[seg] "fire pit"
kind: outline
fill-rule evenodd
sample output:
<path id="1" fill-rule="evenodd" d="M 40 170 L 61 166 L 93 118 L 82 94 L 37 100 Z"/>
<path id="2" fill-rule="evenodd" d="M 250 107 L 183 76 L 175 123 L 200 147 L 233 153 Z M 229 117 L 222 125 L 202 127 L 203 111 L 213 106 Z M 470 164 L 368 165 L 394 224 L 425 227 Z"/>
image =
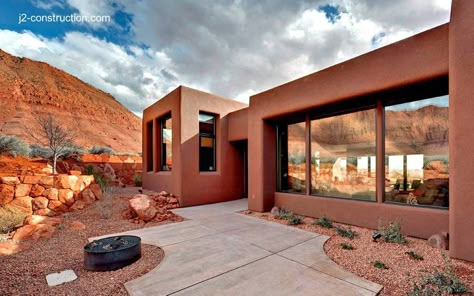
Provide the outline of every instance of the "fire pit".
<path id="1" fill-rule="evenodd" d="M 114 236 L 96 240 L 87 244 L 84 248 L 84 266 L 86 270 L 95 271 L 109 271 L 119 269 L 128 265 L 140 259 L 141 255 L 141 241 L 140 237 L 127 235 L 122 236 Z"/>

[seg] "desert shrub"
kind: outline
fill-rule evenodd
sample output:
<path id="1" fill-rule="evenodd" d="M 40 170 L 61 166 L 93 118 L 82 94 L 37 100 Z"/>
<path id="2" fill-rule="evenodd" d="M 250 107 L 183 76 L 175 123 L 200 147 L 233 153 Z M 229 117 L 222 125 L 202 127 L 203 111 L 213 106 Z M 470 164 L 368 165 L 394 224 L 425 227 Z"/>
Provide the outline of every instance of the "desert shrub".
<path id="1" fill-rule="evenodd" d="M 342 243 L 339 245 L 343 248 L 341 249 L 348 250 L 353 250 L 354 248 L 352 245 L 344 243 Z"/>
<path id="2" fill-rule="evenodd" d="M 405 245 L 407 243 L 405 238 L 401 233 L 401 226 L 399 222 L 392 222 L 394 223 L 390 223 L 388 227 L 385 227 L 379 226 L 379 232 L 384 240 L 384 241 L 392 243 L 396 243 Z"/>
<path id="3" fill-rule="evenodd" d="M 95 169 L 93 165 L 92 164 L 88 164 L 85 169 L 85 175 L 93 175 L 95 173 Z"/>
<path id="4" fill-rule="evenodd" d="M 25 142 L 18 138 L 14 136 L 9 136 L 0 134 L 0 154 L 4 154 L 14 156 L 14 157 L 19 156 L 28 156 L 29 154 L 29 148 L 27 144 Z"/>
<path id="5" fill-rule="evenodd" d="M 115 154 L 113 150 L 109 147 L 97 146 L 93 146 L 89 151 L 90 154 L 101 154 L 105 153 L 110 155 Z"/>
<path id="6" fill-rule="evenodd" d="M 18 210 L 14 207 L 8 206 L 2 206 L 4 207 L 0 207 L 0 233 L 7 233 L 13 230 L 14 230 L 15 226 L 23 222 L 27 215 L 23 212 Z"/>
<path id="7" fill-rule="evenodd" d="M 137 186 L 139 187 L 142 186 L 142 179 L 141 175 L 137 174 L 134 174 L 133 177 L 133 181 L 136 187 Z"/>
<path id="8" fill-rule="evenodd" d="M 357 232 L 356 232 L 350 228 L 347 228 L 347 229 L 341 226 L 337 226 L 336 229 L 337 234 L 341 236 L 341 237 L 345 237 L 351 239 L 351 240 L 355 238 L 358 235 Z"/>
<path id="9" fill-rule="evenodd" d="M 64 153 L 61 157 L 62 159 L 71 158 L 80 161 L 82 155 L 86 153 L 87 151 L 82 147 L 78 145 L 70 145 L 65 148 Z"/>
<path id="10" fill-rule="evenodd" d="M 278 219 L 282 220 L 286 220 L 290 215 L 292 215 L 294 214 L 290 211 L 286 209 L 282 208 L 280 208 L 278 213 L 275 217 Z"/>
<path id="11" fill-rule="evenodd" d="M 40 157 L 44 159 L 50 159 L 52 156 L 50 149 L 36 144 L 32 144 L 31 146 L 30 144 L 30 157 L 34 158 L 36 157 Z"/>
<path id="12" fill-rule="evenodd" d="M 454 268 L 449 261 L 445 255 L 443 255 L 445 262 L 445 266 L 444 271 L 440 271 L 435 268 L 430 272 L 425 272 L 421 274 L 419 282 L 415 282 L 413 286 L 413 290 L 405 294 L 408 296 L 429 295 L 461 294 L 469 293 L 469 290 L 463 282 L 459 278 L 456 274 Z"/>
<path id="13" fill-rule="evenodd" d="M 303 216 L 291 214 L 285 219 L 287 220 L 289 225 L 298 225 L 302 223 L 303 221 Z"/>
<path id="14" fill-rule="evenodd" d="M 382 262 L 378 260 L 376 260 L 373 264 L 374 267 L 381 269 L 389 269 L 389 267 Z"/>
<path id="15" fill-rule="evenodd" d="M 313 223 L 314 225 L 318 225 L 325 228 L 333 228 L 333 225 L 331 220 L 329 219 L 324 215 L 324 216 L 318 219 L 315 219 Z"/>
<path id="16" fill-rule="evenodd" d="M 420 255 L 412 251 L 408 251 L 404 253 L 408 255 L 412 258 L 416 260 L 424 260 L 423 256 Z"/>
<path id="17" fill-rule="evenodd" d="M 103 174 L 94 172 L 92 175 L 94 176 L 95 183 L 99 185 L 103 193 L 107 191 L 110 186 L 109 185 L 109 181 L 105 175 Z"/>

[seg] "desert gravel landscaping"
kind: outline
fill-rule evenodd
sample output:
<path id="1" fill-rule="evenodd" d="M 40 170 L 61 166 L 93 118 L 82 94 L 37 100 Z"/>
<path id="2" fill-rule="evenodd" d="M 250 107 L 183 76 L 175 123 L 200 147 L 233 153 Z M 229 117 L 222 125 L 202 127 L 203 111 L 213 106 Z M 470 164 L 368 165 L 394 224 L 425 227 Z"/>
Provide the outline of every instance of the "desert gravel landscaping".
<path id="1" fill-rule="evenodd" d="M 150 245 L 142 244 L 142 258 L 136 262 L 119 270 L 107 272 L 91 272 L 83 269 L 83 246 L 88 243 L 88 238 L 130 230 L 153 226 L 182 220 L 182 218 L 174 215 L 167 220 L 159 222 L 153 221 L 146 223 L 132 223 L 122 217 L 122 213 L 128 208 L 128 200 L 139 191 L 137 187 L 122 188 L 114 187 L 114 191 L 107 197 L 95 203 L 82 211 L 68 213 L 61 216 L 61 223 L 56 228 L 56 232 L 48 239 L 41 239 L 29 245 L 29 249 L 12 255 L 0 257 L 0 295 L 128 295 L 123 284 L 148 272 L 158 265 L 164 257 L 164 252 L 158 247 Z M 78 276 L 78 280 L 53 287 L 48 287 L 45 278 L 47 274 L 59 272 L 71 268 Z M 85 229 L 81 229 L 81 225 L 78 221 L 85 225 Z"/>
<path id="2" fill-rule="evenodd" d="M 441 271 L 447 267 L 442 255 L 448 252 L 430 247 L 425 240 L 416 238 L 406 237 L 407 245 L 385 242 L 381 239 L 374 243 L 372 237 L 374 230 L 337 223 L 333 223 L 333 228 L 325 228 L 321 226 L 312 224 L 315 219 L 304 216 L 301 224 L 290 226 L 330 236 L 324 248 L 330 258 L 345 269 L 359 276 L 385 286 L 379 295 L 403 295 L 412 291 L 414 282 L 420 280 L 420 272 L 425 271 L 431 271 L 435 268 Z M 468 287 L 470 291 L 474 291 L 474 263 L 451 258 L 450 263 L 454 268 L 459 279 Z M 245 214 L 281 224 L 288 225 L 288 221 L 276 218 L 270 213 L 259 213 L 245 210 Z M 358 234 L 353 240 L 337 235 L 335 227 L 339 226 L 350 228 Z M 405 253 L 411 251 L 423 257 L 423 261 L 414 259 Z M 376 260 L 384 263 L 388 269 L 373 267 Z M 343 249 L 342 244 L 352 246 L 352 250 Z"/>

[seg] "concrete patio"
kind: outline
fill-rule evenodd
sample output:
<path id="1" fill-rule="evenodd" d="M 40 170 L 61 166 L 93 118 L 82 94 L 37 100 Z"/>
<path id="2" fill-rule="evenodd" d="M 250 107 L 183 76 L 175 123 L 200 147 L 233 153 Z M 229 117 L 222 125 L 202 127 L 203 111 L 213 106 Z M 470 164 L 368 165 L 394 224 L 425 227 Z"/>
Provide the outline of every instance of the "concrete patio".
<path id="1" fill-rule="evenodd" d="M 131 231 L 125 233 L 141 236 L 143 243 L 157 245 L 165 251 L 165 257 L 159 266 L 143 276 L 124 284 L 130 295 L 375 295 L 381 290 L 382 286 L 358 277 L 342 269 L 328 258 L 322 248 L 327 236 L 317 234 L 235 213 L 247 209 L 247 199 L 235 201 L 187 208 L 175 209 L 175 213 L 189 219 L 183 222 Z"/>

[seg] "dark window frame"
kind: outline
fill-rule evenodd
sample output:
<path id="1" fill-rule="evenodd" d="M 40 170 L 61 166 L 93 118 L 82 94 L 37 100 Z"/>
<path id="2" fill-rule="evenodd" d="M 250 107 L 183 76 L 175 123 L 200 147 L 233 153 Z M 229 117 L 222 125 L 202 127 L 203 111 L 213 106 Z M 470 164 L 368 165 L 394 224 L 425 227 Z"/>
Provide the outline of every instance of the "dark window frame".
<path id="1" fill-rule="evenodd" d="M 169 168 L 168 169 L 166 162 L 166 157 L 167 159 L 166 152 L 167 152 L 165 148 L 166 147 L 164 142 L 163 131 L 165 127 L 166 123 L 167 120 L 172 119 L 172 115 L 171 112 L 159 118 L 158 120 L 160 128 L 160 164 L 159 171 L 171 172 L 173 167 Z M 172 149 L 172 144 L 171 146 L 171 151 Z"/>
<path id="2" fill-rule="evenodd" d="M 146 161 L 146 171 L 149 172 L 153 172 L 154 170 L 154 153 L 153 149 L 154 145 L 153 140 L 154 126 L 154 122 L 155 121 L 151 120 L 147 122 L 146 123 L 145 127 L 146 131 Z"/>
<path id="3" fill-rule="evenodd" d="M 267 119 L 267 121 L 275 126 L 276 140 L 276 192 L 289 193 L 288 191 L 281 190 L 280 135 L 280 130 L 281 126 L 304 121 L 304 117 L 310 120 L 325 118 L 365 110 L 372 109 L 376 109 L 376 168 L 379 168 L 379 162 L 378 158 L 380 157 L 384 168 L 386 161 L 385 141 L 386 137 L 385 132 L 385 107 L 410 102 L 412 102 L 447 95 L 449 96 L 448 75 L 426 81 L 363 96 L 323 106 L 314 107 L 307 110 L 290 114 L 277 118 Z M 313 196 L 336 199 L 349 200 L 357 202 L 363 202 L 382 203 L 397 206 L 403 206 L 427 208 L 441 210 L 449 210 L 449 206 L 445 207 L 418 204 L 416 205 L 385 201 L 385 189 L 379 194 L 379 183 L 385 181 L 385 172 L 382 172 L 383 176 L 381 180 L 378 170 L 376 173 L 376 201 L 329 196 L 314 194 L 290 192 L 290 194 Z M 311 157 L 311 136 L 305 143 L 309 141 L 309 148 L 306 152 L 306 158 Z M 379 144 L 379 136 L 381 139 L 383 151 L 379 156 L 378 146 Z M 306 175 L 306 179 L 311 180 L 311 173 Z M 305 132 L 311 134 L 311 127 Z"/>
<path id="4" fill-rule="evenodd" d="M 217 144 L 216 133 L 217 127 L 216 129 L 218 116 L 219 115 L 208 112 L 203 111 L 199 111 L 199 115 L 204 115 L 213 117 L 213 127 L 212 132 L 201 132 L 201 130 L 200 126 L 201 122 L 198 116 L 199 128 L 199 141 L 198 145 L 199 149 L 199 171 L 202 172 L 216 172 L 217 170 Z M 202 163 L 201 148 L 201 144 L 202 138 L 208 138 L 212 139 L 213 145 L 212 168 L 214 169 L 201 169 L 203 168 Z"/>

